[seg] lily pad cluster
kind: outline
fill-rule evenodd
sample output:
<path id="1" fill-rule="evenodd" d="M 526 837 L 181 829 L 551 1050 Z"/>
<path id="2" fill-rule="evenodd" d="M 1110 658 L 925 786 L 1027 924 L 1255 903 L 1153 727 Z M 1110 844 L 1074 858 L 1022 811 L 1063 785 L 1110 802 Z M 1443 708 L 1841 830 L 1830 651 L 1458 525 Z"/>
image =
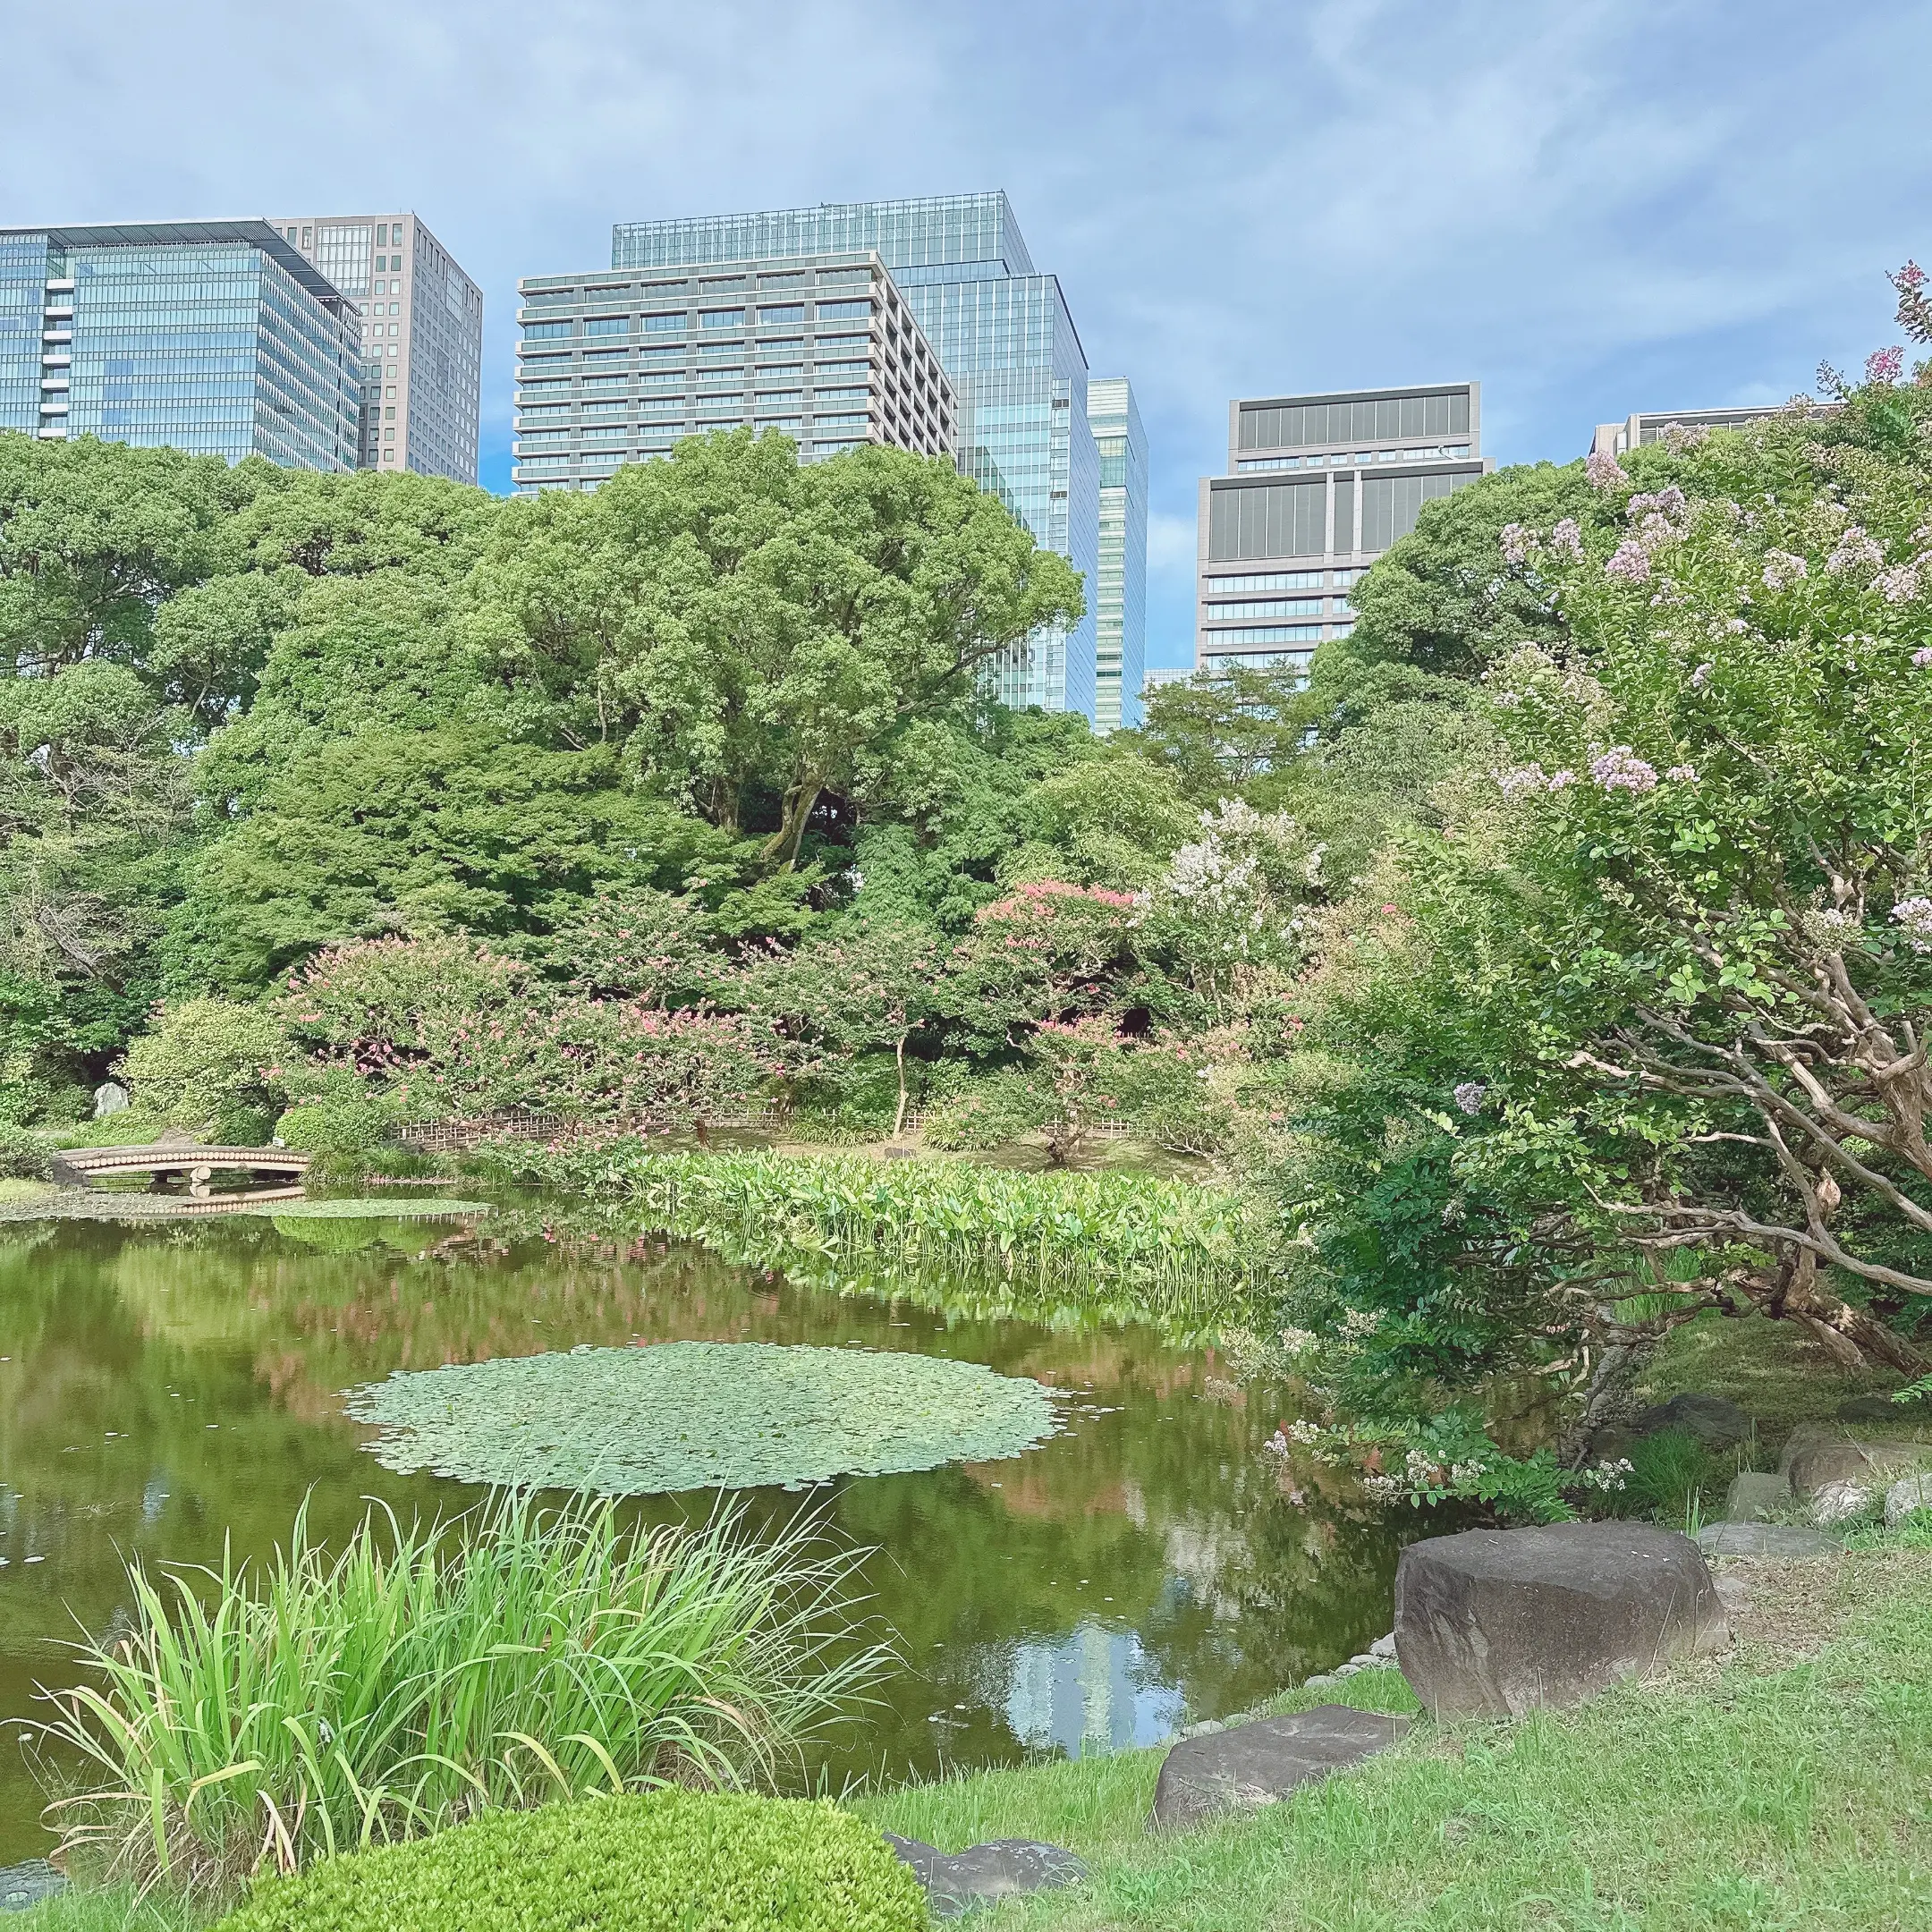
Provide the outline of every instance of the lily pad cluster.
<path id="1" fill-rule="evenodd" d="M 894 1473 L 1017 1456 L 1057 1431 L 1058 1420 L 1049 1392 L 1035 1380 L 1005 1377 L 976 1363 L 911 1353 L 771 1344 L 679 1342 L 641 1347 L 592 1348 L 403 1372 L 350 1393 L 348 1415 L 382 1431 L 366 1445 L 386 1467 L 402 1474 L 423 1470 L 470 1482 L 639 1495 L 709 1487 L 801 1487 L 841 1475 Z"/>

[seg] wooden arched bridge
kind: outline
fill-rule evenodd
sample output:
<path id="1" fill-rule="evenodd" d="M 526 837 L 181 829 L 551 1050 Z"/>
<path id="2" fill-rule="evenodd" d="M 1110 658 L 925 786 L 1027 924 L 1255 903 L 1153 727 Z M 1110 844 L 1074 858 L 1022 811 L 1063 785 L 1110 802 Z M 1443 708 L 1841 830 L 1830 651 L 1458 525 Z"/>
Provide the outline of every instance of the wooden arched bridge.
<path id="1" fill-rule="evenodd" d="M 52 1179 L 65 1186 L 89 1187 L 97 1178 L 125 1174 L 185 1174 L 189 1193 L 175 1203 L 180 1212 L 216 1212 L 236 1205 L 302 1198 L 309 1155 L 282 1148 L 201 1145 L 183 1142 L 164 1142 L 150 1145 L 68 1149 L 53 1157 Z M 282 1179 L 284 1183 L 238 1192 L 216 1192 L 210 1183 L 219 1173 L 245 1173 Z"/>

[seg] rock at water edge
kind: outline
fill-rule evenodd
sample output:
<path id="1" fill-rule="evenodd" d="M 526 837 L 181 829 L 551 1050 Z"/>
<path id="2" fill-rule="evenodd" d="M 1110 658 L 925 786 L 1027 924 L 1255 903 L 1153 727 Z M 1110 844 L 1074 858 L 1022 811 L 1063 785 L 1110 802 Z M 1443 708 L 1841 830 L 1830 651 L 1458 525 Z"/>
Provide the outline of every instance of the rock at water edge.
<path id="1" fill-rule="evenodd" d="M 1932 1469 L 1932 1443 L 1856 1438 L 1842 1427 L 1808 1424 L 1794 1430 L 1784 1449 L 1780 1469 L 1799 1498 L 1809 1498 L 1830 1485 L 1851 1484 L 1876 1493 L 1886 1479 Z"/>
<path id="2" fill-rule="evenodd" d="M 1534 1708 L 1572 1705 L 1621 1680 L 1647 1674 L 1676 1657 L 1715 1651 L 1729 1640 L 1728 1624 L 1703 1555 L 1688 1538 L 1648 1524 L 1572 1522 L 1511 1531 L 1470 1531 L 1411 1545 L 1400 1557 L 1395 1592 L 1396 1656 L 1423 1707 L 1437 1716 L 1517 1716 Z"/>
<path id="3" fill-rule="evenodd" d="M 1064 1848 L 1027 1840 L 999 1840 L 970 1847 L 956 1854 L 945 1854 L 928 1843 L 886 1834 L 886 1842 L 902 1861 L 911 1867 L 928 1895 L 930 1912 L 936 1920 L 956 1918 L 979 1906 L 1028 1893 L 1080 1883 L 1087 1875 L 1083 1861 Z"/>
<path id="4" fill-rule="evenodd" d="M 1409 1725 L 1410 1718 L 1326 1704 L 1303 1713 L 1264 1719 L 1175 1744 L 1161 1765 L 1148 1829 L 1181 1829 L 1222 1811 L 1254 1807 L 1280 1799 L 1301 1784 L 1357 1763 L 1393 1743 Z"/>

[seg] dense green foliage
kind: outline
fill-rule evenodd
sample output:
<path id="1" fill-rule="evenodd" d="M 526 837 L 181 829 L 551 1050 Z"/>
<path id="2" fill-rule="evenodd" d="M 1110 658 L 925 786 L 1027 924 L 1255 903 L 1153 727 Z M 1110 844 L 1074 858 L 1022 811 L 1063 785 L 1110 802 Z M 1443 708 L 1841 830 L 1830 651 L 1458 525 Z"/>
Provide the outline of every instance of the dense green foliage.
<path id="1" fill-rule="evenodd" d="M 469 1518 L 408 1527 L 372 1513 L 335 1555 L 309 1538 L 306 1506 L 268 1571 L 156 1575 L 138 1561 L 128 1565 L 129 1625 L 81 1647 L 88 1681 L 51 1696 L 58 1713 L 43 1726 L 64 1849 L 114 1877 L 218 1899 L 257 1869 L 292 1869 L 324 1855 L 436 1832 L 479 1810 L 677 1783 L 742 1784 L 774 1778 L 803 1738 L 844 1711 L 879 1660 L 849 1643 L 851 1557 L 825 1555 L 804 1525 L 752 1539 L 727 1515 L 693 1534 L 622 1527 L 606 1504 L 539 1509 L 528 1496 L 504 1492 Z"/>
<path id="2" fill-rule="evenodd" d="M 487 1817 L 424 1843 L 384 1848 L 327 1860 L 298 1877 L 265 1881 L 245 1906 L 221 1923 L 228 1932 L 431 1932 L 457 1924 L 472 1932 L 921 1932 L 928 1919 L 917 1880 L 873 1827 L 832 1805 L 676 1791 Z"/>
<path id="3" fill-rule="evenodd" d="M 1046 1392 L 1032 1379 L 1001 1376 L 982 1365 L 911 1353 L 681 1341 L 643 1349 L 579 1349 L 402 1372 L 352 1394 L 348 1414 L 383 1431 L 369 1446 L 384 1466 L 404 1472 L 424 1468 L 461 1480 L 616 1495 L 777 1486 L 792 1489 L 842 1475 L 898 1472 L 1015 1457 L 1054 1432 L 1057 1421 Z"/>
<path id="4" fill-rule="evenodd" d="M 1251 1267 L 1250 1231 L 1240 1199 L 1223 1191 L 1135 1174 L 1067 1175 L 1017 1172 L 939 1159 L 885 1165 L 856 1157 L 653 1153 L 646 1144 L 623 1141 L 569 1148 L 501 1148 L 497 1157 L 510 1173 L 577 1194 L 627 1201 L 656 1224 L 704 1240 L 725 1236 L 742 1258 L 777 1267 L 831 1251 L 854 1260 L 904 1261 L 1060 1294 L 1071 1300 L 1124 1288 L 1142 1309 L 1185 1327 L 1208 1328 L 1238 1314 Z"/>

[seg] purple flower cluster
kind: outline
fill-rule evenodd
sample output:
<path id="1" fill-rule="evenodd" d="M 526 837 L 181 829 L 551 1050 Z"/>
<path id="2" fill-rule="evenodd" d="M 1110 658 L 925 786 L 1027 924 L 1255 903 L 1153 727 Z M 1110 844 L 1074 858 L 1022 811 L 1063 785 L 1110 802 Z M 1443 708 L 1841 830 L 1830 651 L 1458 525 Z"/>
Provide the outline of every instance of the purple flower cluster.
<path id="1" fill-rule="evenodd" d="M 1865 378 L 1868 384 L 1892 385 L 1899 381 L 1903 370 L 1903 349 L 1899 346 L 1893 346 L 1875 352 L 1867 358 L 1865 368 Z"/>
<path id="2" fill-rule="evenodd" d="M 1932 668 L 1932 646 L 1919 648 L 1913 653 L 1911 660 L 1914 667 L 1921 669 Z"/>
<path id="3" fill-rule="evenodd" d="M 1882 547 L 1857 523 L 1851 523 L 1845 530 L 1826 561 L 1825 568 L 1829 574 L 1842 575 L 1855 570 L 1877 571 L 1885 562 Z"/>
<path id="4" fill-rule="evenodd" d="M 1674 783 L 1697 784 L 1699 775 L 1694 767 L 1687 762 L 1671 767 L 1665 775 L 1667 780 Z"/>
<path id="5" fill-rule="evenodd" d="M 1792 584 L 1806 579 L 1809 572 L 1804 559 L 1792 554 L 1774 549 L 1767 554 L 1762 571 L 1762 580 L 1766 589 L 1775 592 L 1784 591 Z"/>
<path id="6" fill-rule="evenodd" d="M 1475 1080 L 1464 1080 L 1452 1090 L 1456 1106 L 1466 1115 L 1473 1115 L 1479 1112 L 1487 1091 L 1485 1083 Z"/>
<path id="7" fill-rule="evenodd" d="M 1674 519 L 1684 515 L 1688 508 L 1687 500 L 1681 488 L 1674 484 L 1657 493 L 1640 493 L 1632 496 L 1626 507 L 1626 516 L 1634 522 L 1648 514 L 1655 513 Z"/>
<path id="8" fill-rule="evenodd" d="M 1689 681 L 1691 690 L 1702 690 L 1707 683 L 1714 671 L 1714 665 L 1707 660 L 1698 665 L 1692 671 Z"/>
<path id="9" fill-rule="evenodd" d="M 1504 563 L 1512 567 L 1520 567 L 1526 562 L 1532 539 L 1531 532 L 1522 524 L 1513 521 L 1503 527 L 1499 534 L 1500 549 Z"/>
<path id="10" fill-rule="evenodd" d="M 1583 555 L 1583 546 L 1580 526 L 1573 518 L 1565 517 L 1558 521 L 1550 533 L 1549 545 L 1552 549 L 1562 551 L 1580 561 Z"/>
<path id="11" fill-rule="evenodd" d="M 1895 902 L 1891 917 L 1894 921 L 1901 925 L 1913 951 L 1921 954 L 1932 953 L 1932 898 L 1920 894 Z"/>
<path id="12" fill-rule="evenodd" d="M 1585 470 L 1586 479 L 1592 487 L 1602 491 L 1613 490 L 1628 483 L 1629 479 L 1614 456 L 1606 452 L 1593 451 L 1586 461 Z"/>
<path id="13" fill-rule="evenodd" d="M 1895 605 L 1912 601 L 1919 595 L 1920 585 L 1918 564 L 1924 560 L 1915 560 L 1883 572 L 1873 580 L 1874 588 L 1877 589 L 1888 603 Z"/>
<path id="14" fill-rule="evenodd" d="M 1625 538 L 1605 565 L 1606 574 L 1633 583 L 1648 581 L 1652 568 L 1648 550 L 1636 538 Z"/>
<path id="15" fill-rule="evenodd" d="M 1635 793 L 1648 792 L 1655 789 L 1658 781 L 1656 768 L 1634 754 L 1630 746 L 1618 746 L 1600 754 L 1592 759 L 1589 768 L 1591 780 L 1607 793 L 1622 789 Z"/>

